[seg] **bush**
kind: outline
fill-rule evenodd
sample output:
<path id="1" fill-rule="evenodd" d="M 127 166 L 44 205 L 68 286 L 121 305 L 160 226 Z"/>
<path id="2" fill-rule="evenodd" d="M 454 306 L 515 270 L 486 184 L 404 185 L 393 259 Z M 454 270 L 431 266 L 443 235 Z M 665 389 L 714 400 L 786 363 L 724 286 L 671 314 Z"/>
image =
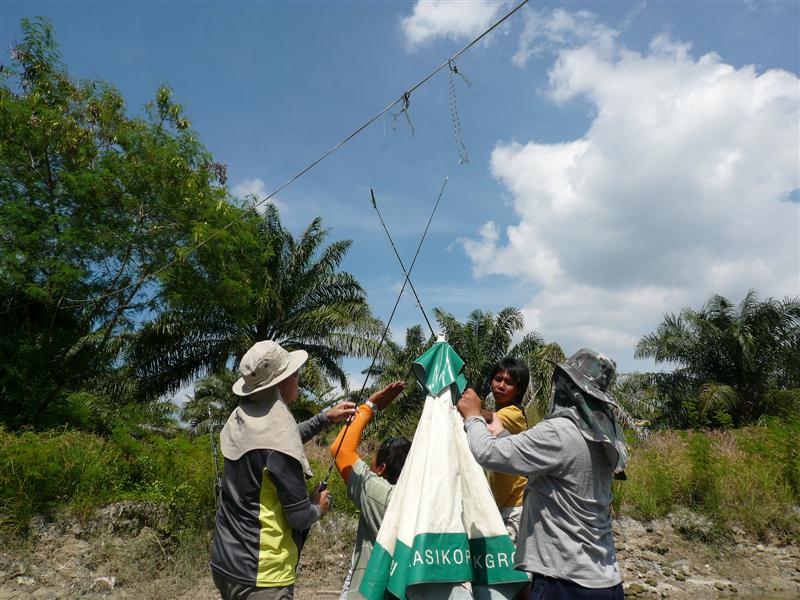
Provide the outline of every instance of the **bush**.
<path id="1" fill-rule="evenodd" d="M 0 526 L 22 532 L 32 516 L 39 513 L 53 513 L 62 509 L 84 512 L 94 507 L 119 500 L 145 500 L 157 502 L 168 507 L 170 529 L 177 531 L 182 528 L 209 528 L 213 522 L 214 508 L 213 470 L 208 438 L 192 439 L 186 433 L 167 438 L 154 434 L 138 440 L 122 430 L 115 431 L 109 439 L 83 432 L 60 430 L 38 433 L 28 432 L 13 434 L 0 428 Z"/>
<path id="2" fill-rule="evenodd" d="M 708 518 L 714 525 L 714 537 L 718 538 L 735 527 L 763 539 L 773 536 L 791 538 L 800 535 L 800 520 L 795 509 L 800 502 L 797 483 L 800 479 L 800 463 L 797 446 L 800 435 L 800 423 L 786 423 L 772 421 L 764 425 L 719 432 L 681 432 L 667 431 L 655 434 L 647 441 L 632 445 L 627 481 L 614 483 L 615 510 L 642 519 L 661 518 L 681 507 Z"/>

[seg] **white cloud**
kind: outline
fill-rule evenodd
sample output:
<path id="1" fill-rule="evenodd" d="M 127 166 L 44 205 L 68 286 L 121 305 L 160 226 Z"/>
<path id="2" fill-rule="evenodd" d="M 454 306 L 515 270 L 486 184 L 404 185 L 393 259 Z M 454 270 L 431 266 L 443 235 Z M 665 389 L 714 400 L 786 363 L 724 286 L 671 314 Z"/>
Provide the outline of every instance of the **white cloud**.
<path id="1" fill-rule="evenodd" d="M 246 202 L 248 206 L 255 202 L 261 201 L 269 194 L 264 181 L 259 178 L 245 179 L 240 182 L 231 189 L 232 195 Z M 287 208 L 275 198 L 273 198 L 257 207 L 258 212 L 263 213 L 264 209 L 268 203 L 274 204 L 283 213 Z"/>
<path id="2" fill-rule="evenodd" d="M 406 41 L 410 49 L 415 49 L 424 45 L 437 38 L 447 38 L 458 41 L 474 38 L 490 26 L 500 15 L 508 3 L 489 0 L 466 0 L 462 1 L 444 0 L 419 0 L 414 7 L 413 14 L 402 19 L 401 27 L 406 37 Z"/>
<path id="3" fill-rule="evenodd" d="M 178 391 L 173 395 L 171 400 L 177 405 L 179 410 L 183 408 L 186 403 L 194 397 L 195 393 L 195 389 L 196 381 L 193 381 Z"/>
<path id="4" fill-rule="evenodd" d="M 608 52 L 612 50 L 619 32 L 600 22 L 593 13 L 586 11 L 571 12 L 561 9 L 555 9 L 549 13 L 533 9 L 525 11 L 525 25 L 519 40 L 518 50 L 512 59 L 513 64 L 521 68 L 531 56 L 538 56 L 544 52 L 571 46 L 589 45 L 601 52 Z"/>
<path id="5" fill-rule="evenodd" d="M 585 45 L 561 49 L 550 71 L 548 94 L 557 104 L 582 99 L 594 104 L 597 115 L 583 138 L 558 144 L 498 142 L 491 159 L 492 174 L 511 192 L 518 222 L 502 231 L 492 222 L 484 224 L 476 238 L 460 240 L 478 277 L 494 274 L 521 277 L 542 288 L 525 306 L 529 326 L 562 343 L 568 351 L 586 344 L 620 356 L 631 368 L 634 342 L 657 326 L 664 312 L 677 312 L 683 306 L 699 307 L 715 291 L 738 302 L 750 287 L 767 296 L 800 295 L 800 204 L 785 200 L 800 184 L 800 85 L 796 74 L 774 69 L 759 73 L 754 67 L 733 68 L 714 53 L 693 59 L 690 46 L 659 35 L 645 53 L 634 52 L 587 34 Z M 582 19 L 602 29 L 591 17 Z"/>

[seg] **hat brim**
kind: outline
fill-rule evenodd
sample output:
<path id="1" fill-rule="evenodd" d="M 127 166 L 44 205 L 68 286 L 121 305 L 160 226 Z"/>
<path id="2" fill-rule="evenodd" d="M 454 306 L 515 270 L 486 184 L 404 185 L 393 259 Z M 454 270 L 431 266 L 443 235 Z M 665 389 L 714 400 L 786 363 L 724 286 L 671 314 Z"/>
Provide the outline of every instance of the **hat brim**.
<path id="1" fill-rule="evenodd" d="M 270 380 L 260 383 L 256 386 L 248 385 L 242 377 L 233 384 L 232 389 L 233 393 L 238 396 L 243 397 L 249 396 L 267 388 L 272 387 L 278 384 L 288 378 L 298 370 L 308 360 L 308 353 L 304 350 L 289 351 L 289 361 L 286 368 L 280 373 Z"/>
<path id="2" fill-rule="evenodd" d="M 616 407 L 617 403 L 610 394 L 601 390 L 585 375 L 578 369 L 567 363 L 558 363 L 552 360 L 546 359 L 550 363 L 562 371 L 583 391 L 593 397 L 601 401 Z"/>

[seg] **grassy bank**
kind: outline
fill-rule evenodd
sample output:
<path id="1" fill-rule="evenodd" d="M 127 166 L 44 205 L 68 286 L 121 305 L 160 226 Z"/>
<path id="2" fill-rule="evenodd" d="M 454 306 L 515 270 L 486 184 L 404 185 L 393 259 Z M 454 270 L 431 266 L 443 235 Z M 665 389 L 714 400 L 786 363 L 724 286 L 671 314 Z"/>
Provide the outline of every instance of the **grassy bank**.
<path id="1" fill-rule="evenodd" d="M 95 508 L 109 503 L 128 500 L 156 502 L 167 510 L 166 533 L 174 535 L 188 531 L 208 531 L 212 529 L 215 508 L 214 487 L 214 465 L 209 437 L 180 432 L 169 436 L 153 433 L 132 435 L 129 429 L 120 429 L 108 437 L 72 430 L 56 430 L 40 433 L 28 432 L 12 433 L 0 428 L 0 530 L 7 534 L 23 534 L 33 515 L 82 517 Z M 315 476 L 309 485 L 319 482 L 326 474 L 331 460 L 326 446 L 311 442 L 306 448 Z M 335 470 L 328 483 L 337 510 L 355 516 L 356 510 L 346 497 L 346 489 Z M 222 469 L 222 457 L 218 456 L 219 468 Z"/>
<path id="2" fill-rule="evenodd" d="M 632 444 L 632 457 L 626 482 L 615 482 L 615 511 L 640 519 L 658 518 L 679 509 L 688 509 L 705 517 L 711 523 L 702 536 L 716 539 L 723 538 L 735 528 L 757 538 L 799 539 L 800 532 L 800 422 L 785 423 L 776 420 L 764 425 L 724 431 L 666 431 L 650 437 L 647 441 Z"/>
<path id="3" fill-rule="evenodd" d="M 10 433 L 0 429 L 0 526 L 7 533 L 23 534 L 34 514 L 66 514 L 81 516 L 97 506 L 123 500 L 143 500 L 156 502 L 166 507 L 168 534 L 183 538 L 189 531 L 208 532 L 213 525 L 214 504 L 212 455 L 208 438 L 180 433 L 168 438 L 154 433 L 135 437 L 123 429 L 106 438 L 82 432 L 64 430 L 41 433 Z M 735 527 L 755 537 L 797 538 L 800 532 L 800 447 L 800 423 L 774 422 L 756 427 L 721 432 L 671 431 L 654 434 L 646 441 L 632 443 L 628 480 L 615 483 L 615 513 L 642 519 L 658 518 L 683 507 L 706 517 L 712 525 L 711 536 L 721 538 Z M 311 444 L 307 448 L 317 482 L 326 474 L 330 459 L 326 446 Z M 335 471 L 329 482 L 337 512 L 356 514 Z M 371 456 L 371 450 L 364 449 L 365 458 Z"/>

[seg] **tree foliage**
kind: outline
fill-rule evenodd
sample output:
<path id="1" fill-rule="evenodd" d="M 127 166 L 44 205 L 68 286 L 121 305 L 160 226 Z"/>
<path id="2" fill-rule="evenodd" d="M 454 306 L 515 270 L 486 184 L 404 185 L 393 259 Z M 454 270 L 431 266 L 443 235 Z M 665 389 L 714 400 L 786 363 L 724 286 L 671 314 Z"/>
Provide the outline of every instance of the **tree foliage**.
<path id="1" fill-rule="evenodd" d="M 0 378 L 1 420 L 12 429 L 30 425 L 41 428 L 67 423 L 84 427 L 107 428 L 109 420 L 134 413 L 123 407 L 138 403 L 137 413 L 159 421 L 163 416 L 161 397 L 201 374 L 224 374 L 255 340 L 273 339 L 292 349 L 304 348 L 313 356 L 303 381 L 310 395 L 323 395 L 333 379 L 344 382 L 341 360 L 348 355 L 362 356 L 373 347 L 379 323 L 372 318 L 363 290 L 354 277 L 338 268 L 351 243 L 342 240 L 326 245 L 328 232 L 317 218 L 296 239 L 281 224 L 277 210 L 271 205 L 262 216 L 242 208 L 226 189 L 226 169 L 207 152 L 169 88 L 162 86 L 140 114 L 129 116 L 122 95 L 107 82 L 73 80 L 63 64 L 47 20 L 22 21 L 23 41 L 12 50 L 11 64 L 0 70 L 0 322 L 2 328 Z"/>
<path id="2" fill-rule="evenodd" d="M 525 335 L 519 343 L 512 345 L 514 335 L 524 327 L 524 317 L 516 307 L 506 307 L 496 315 L 476 309 L 470 313 L 464 323 L 459 322 L 454 316 L 439 309 L 434 310 L 436 317 L 443 329 L 448 341 L 466 362 L 465 373 L 469 385 L 484 398 L 490 391 L 491 369 L 505 356 L 512 356 L 525 361 L 531 373 L 531 379 L 525 398 L 529 414 L 534 420 L 543 417 L 549 396 L 553 368 L 550 361 L 559 362 L 566 357 L 556 342 L 546 343 L 541 335 L 534 331 Z"/>
<path id="3" fill-rule="evenodd" d="M 23 40 L 12 51 L 11 63 L 3 70 L 0 82 L 0 266 L 0 324 L 3 330 L 0 394 L 6 406 L 2 417 L 9 424 L 61 422 L 70 412 L 70 392 L 89 389 L 94 395 L 121 391 L 113 376 L 119 369 L 127 335 L 156 308 L 162 280 L 148 277 L 206 235 L 208 230 L 228 221 L 237 209 L 225 201 L 224 170 L 210 159 L 168 87 L 160 88 L 141 116 L 127 116 L 124 98 L 110 85 L 101 81 L 72 80 L 62 62 L 48 22 L 22 20 Z"/>
<path id="4" fill-rule="evenodd" d="M 420 325 L 415 325 L 407 328 L 403 346 L 389 339 L 385 343 L 386 349 L 373 371 L 377 378 L 376 383 L 364 392 L 369 394 L 393 381 L 401 380 L 406 382 L 406 386 L 402 394 L 371 423 L 368 433 L 382 440 L 387 437 L 401 435 L 412 438 L 424 405 L 425 394 L 411 369 L 412 363 L 433 345 L 433 338 L 426 338 Z"/>
<path id="5" fill-rule="evenodd" d="M 655 401 L 660 402 L 670 425 L 740 425 L 753 422 L 763 415 L 785 416 L 800 413 L 800 298 L 760 300 L 752 289 L 738 305 L 719 295 L 712 296 L 700 310 L 685 308 L 677 315 L 667 314 L 655 332 L 642 337 L 637 346 L 636 358 L 651 357 L 658 363 L 674 363 L 678 366 L 673 373 L 656 374 L 651 377 Z"/>
<path id="6" fill-rule="evenodd" d="M 352 275 L 338 268 L 352 242 L 343 239 L 326 245 L 329 232 L 317 217 L 296 239 L 281 223 L 278 208 L 269 204 L 264 215 L 257 218 L 255 247 L 249 256 L 242 256 L 238 267 L 244 284 L 236 298 L 230 298 L 218 290 L 210 300 L 192 295 L 193 287 L 165 296 L 169 307 L 140 331 L 132 348 L 131 362 L 147 396 L 152 397 L 175 390 L 199 375 L 218 373 L 237 363 L 255 341 L 272 339 L 289 350 L 306 350 L 310 356 L 309 374 L 300 382 L 312 393 L 323 395 L 331 377 L 343 387 L 347 384 L 341 361 L 347 356 L 366 356 L 376 348 L 381 325 L 371 314 L 364 290 Z"/>

